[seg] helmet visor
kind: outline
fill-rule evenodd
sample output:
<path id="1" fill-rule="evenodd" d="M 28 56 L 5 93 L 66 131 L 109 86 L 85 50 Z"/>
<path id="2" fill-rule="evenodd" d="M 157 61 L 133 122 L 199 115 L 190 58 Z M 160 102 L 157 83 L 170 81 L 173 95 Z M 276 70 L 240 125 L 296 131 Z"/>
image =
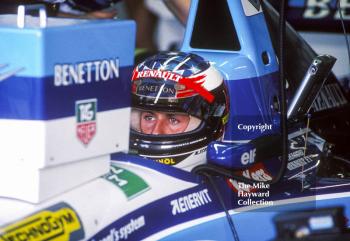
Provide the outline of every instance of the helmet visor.
<path id="1" fill-rule="evenodd" d="M 175 112 L 166 112 L 162 111 L 146 110 L 142 109 L 132 108 L 131 115 L 131 129 L 135 131 L 143 134 L 152 135 L 173 135 L 185 133 L 190 132 L 196 129 L 200 126 L 201 122 L 199 118 L 189 115 L 185 113 Z"/>

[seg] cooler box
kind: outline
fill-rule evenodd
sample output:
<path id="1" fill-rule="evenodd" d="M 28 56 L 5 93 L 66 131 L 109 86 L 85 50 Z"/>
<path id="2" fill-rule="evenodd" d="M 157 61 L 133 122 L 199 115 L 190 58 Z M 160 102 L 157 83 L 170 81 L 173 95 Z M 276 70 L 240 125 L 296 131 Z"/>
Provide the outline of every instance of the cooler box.
<path id="1" fill-rule="evenodd" d="M 38 27 L 37 17 L 26 17 L 26 24 L 24 28 L 17 27 L 15 15 L 1 15 L 0 21 L 0 170 L 6 170 L 6 166 L 12 168 L 19 165 L 24 168 L 42 168 L 101 156 L 122 151 L 127 151 L 129 139 L 130 95 L 130 81 L 133 64 L 135 39 L 135 23 L 131 21 L 103 20 L 81 20 L 49 18 L 45 28 Z"/>

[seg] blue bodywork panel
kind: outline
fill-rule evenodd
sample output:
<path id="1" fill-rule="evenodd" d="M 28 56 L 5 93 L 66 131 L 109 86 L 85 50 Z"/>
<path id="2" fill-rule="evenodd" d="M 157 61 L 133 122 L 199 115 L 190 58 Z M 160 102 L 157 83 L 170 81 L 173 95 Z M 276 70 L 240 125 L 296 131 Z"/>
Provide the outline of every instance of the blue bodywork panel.
<path id="1" fill-rule="evenodd" d="M 203 57 L 215 66 L 223 75 L 227 86 L 230 99 L 229 117 L 222 140 L 218 140 L 221 148 L 217 148 L 213 145 L 209 145 L 207 158 L 209 162 L 230 168 L 236 165 L 232 162 L 239 162 L 241 157 L 232 155 L 230 150 L 235 148 L 234 143 L 244 143 L 262 136 L 276 134 L 280 132 L 279 104 L 280 100 L 279 92 L 278 65 L 264 17 L 263 12 L 249 1 L 220 1 L 220 9 L 214 9 L 216 5 L 211 5 L 210 1 L 197 1 L 191 1 L 191 8 L 187 23 L 185 37 L 181 50 L 185 52 L 193 52 Z M 222 42 L 216 38 L 228 36 L 230 43 Z M 214 30 L 207 30 L 207 28 L 223 28 L 227 33 Z M 209 14 L 212 21 L 207 21 L 206 14 L 209 10 L 213 12 Z M 253 147 L 247 149 L 248 153 L 254 151 Z M 224 19 L 218 14 L 224 14 Z M 221 36 L 216 36 L 214 32 Z"/>
<path id="2" fill-rule="evenodd" d="M 233 142 L 250 140 L 260 136 L 278 132 L 279 130 L 279 118 L 278 113 L 271 108 L 274 98 L 278 98 L 278 66 L 262 11 L 252 16 L 246 16 L 243 10 L 241 1 L 227 1 L 227 6 L 230 12 L 240 46 L 239 50 L 235 51 L 212 49 L 202 49 L 191 47 L 191 40 L 195 24 L 196 16 L 204 13 L 196 10 L 200 1 L 192 1 L 191 9 L 187 24 L 185 38 L 181 50 L 185 52 L 193 52 L 205 58 L 221 71 L 228 86 L 230 99 L 230 116 L 223 140 L 225 142 Z M 272 125 L 272 129 L 265 132 L 256 131 L 250 132 L 238 129 L 238 125 L 261 125 L 265 124 Z M 268 64 L 264 64 L 262 57 L 264 53 L 268 56 Z"/>

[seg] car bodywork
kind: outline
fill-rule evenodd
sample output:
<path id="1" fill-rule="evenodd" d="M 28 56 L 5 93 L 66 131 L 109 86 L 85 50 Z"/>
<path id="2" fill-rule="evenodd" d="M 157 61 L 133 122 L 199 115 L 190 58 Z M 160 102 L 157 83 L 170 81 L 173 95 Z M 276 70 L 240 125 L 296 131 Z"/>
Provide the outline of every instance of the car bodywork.
<path id="1" fill-rule="evenodd" d="M 4 240 L 40 240 L 44 237 L 71 240 L 181 240 L 235 240 L 270 240 L 276 237 L 274 218 L 277 214 L 310 210 L 317 210 L 321 208 L 343 207 L 345 216 L 350 218 L 350 196 L 349 165 L 327 155 L 328 139 L 332 134 L 322 136 L 322 132 L 329 127 L 316 127 L 328 124 L 327 113 L 316 113 L 310 128 L 303 122 L 293 124 L 289 129 L 289 151 L 287 168 L 282 179 L 272 186 L 250 186 L 243 185 L 232 179 L 220 176 L 206 177 L 184 171 L 135 156 L 124 154 L 112 154 L 111 171 L 106 175 L 37 205 L 5 198 L 0 198 L 0 238 Z M 274 103 L 279 99 L 278 86 L 278 66 L 270 36 L 272 40 L 276 38 L 270 30 L 277 26 L 272 24 L 273 16 L 268 8 L 271 17 L 266 26 L 260 1 L 219 1 L 227 7 L 227 16 L 232 16 L 238 42 L 232 49 L 207 49 L 207 39 L 202 39 L 205 48 L 193 48 L 192 39 L 192 29 L 197 21 L 196 10 L 201 1 L 193 1 L 188 24 L 188 29 L 182 50 L 196 53 L 211 61 L 223 73 L 228 84 L 231 98 L 231 115 L 224 139 L 226 147 L 265 135 L 279 132 L 279 110 Z M 257 181 L 263 181 L 279 169 L 279 158 L 275 157 L 265 162 L 255 163 L 236 171 Z M 308 66 L 299 63 L 311 61 L 312 52 L 306 52 L 310 58 L 291 58 L 287 76 L 296 76 L 290 80 L 291 91 L 295 89 L 302 74 Z M 270 123 L 275 126 L 266 132 L 240 132 L 238 125 L 242 123 L 254 125 L 265 122 Z M 348 112 L 348 103 L 346 99 L 346 103 L 339 104 L 337 113 Z M 301 39 L 289 28 L 290 44 Z M 264 193 L 258 197 L 242 193 Z M 342 140 L 336 154 L 342 154 Z M 236 230 L 236 237 L 232 230 L 228 216 Z M 336 85 L 336 80 L 327 80 Z M 200 41 L 201 34 L 199 34 L 196 41 Z M 292 51 L 297 54 L 304 51 Z M 223 26 L 215 25 L 217 29 Z M 304 49 L 310 48 L 304 44 Z"/>

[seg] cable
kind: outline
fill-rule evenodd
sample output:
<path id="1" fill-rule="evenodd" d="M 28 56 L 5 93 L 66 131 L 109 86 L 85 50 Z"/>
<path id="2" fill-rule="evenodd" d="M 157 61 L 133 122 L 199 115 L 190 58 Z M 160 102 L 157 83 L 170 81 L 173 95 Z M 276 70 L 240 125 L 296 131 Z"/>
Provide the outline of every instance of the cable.
<path id="1" fill-rule="evenodd" d="M 337 7 L 339 12 L 341 24 L 342 24 L 343 33 L 344 35 L 347 48 L 348 57 L 349 61 L 349 67 L 350 65 L 350 50 L 349 41 L 346 30 L 343 17 L 342 10 L 340 4 L 340 0 L 338 0 L 337 3 Z"/>
<path id="2" fill-rule="evenodd" d="M 227 208 L 226 207 L 223 199 L 215 183 L 210 175 L 206 173 L 202 173 L 203 176 L 207 177 L 207 180 L 208 178 L 210 184 L 214 190 L 216 195 L 217 196 L 222 207 L 224 211 L 229 225 L 234 239 L 235 241 L 239 241 L 239 237 L 235 227 L 232 219 L 229 213 Z"/>
<path id="3" fill-rule="evenodd" d="M 310 122 L 311 114 L 309 113 L 307 113 L 307 123 L 305 137 L 304 154 L 303 158 L 307 157 L 306 156 L 307 146 L 308 141 L 308 137 Z M 302 162 L 302 167 L 301 176 L 302 182 L 301 180 L 302 186 L 301 192 L 302 191 L 304 190 L 304 181 L 305 177 L 304 170 L 304 162 Z"/>
<path id="4" fill-rule="evenodd" d="M 234 179 L 248 184 L 255 185 L 253 184 L 258 182 L 252 179 L 248 179 L 242 176 L 236 174 L 230 170 L 229 169 L 210 164 L 201 164 L 203 165 L 199 165 L 193 168 L 191 172 L 192 172 L 199 175 L 205 174 L 209 175 L 210 174 L 214 176 L 222 176 L 228 178 Z M 267 182 L 265 182 L 269 184 L 271 183 Z"/>
<path id="5" fill-rule="evenodd" d="M 281 121 L 282 143 L 282 165 L 280 171 L 277 176 L 276 181 L 280 180 L 283 176 L 287 168 L 288 160 L 288 144 L 287 111 L 286 88 L 285 90 L 286 85 L 285 70 L 284 71 L 285 63 L 285 54 L 284 47 L 285 49 L 286 26 L 286 14 L 285 16 L 286 8 L 286 0 L 281 0 L 280 10 L 279 27 L 279 72 L 280 84 L 281 106 Z"/>
<path id="6" fill-rule="evenodd" d="M 350 165 L 350 160 L 347 159 L 341 156 L 335 155 L 333 155 L 331 156 L 335 159 L 343 162 Z"/>

